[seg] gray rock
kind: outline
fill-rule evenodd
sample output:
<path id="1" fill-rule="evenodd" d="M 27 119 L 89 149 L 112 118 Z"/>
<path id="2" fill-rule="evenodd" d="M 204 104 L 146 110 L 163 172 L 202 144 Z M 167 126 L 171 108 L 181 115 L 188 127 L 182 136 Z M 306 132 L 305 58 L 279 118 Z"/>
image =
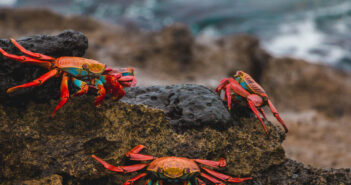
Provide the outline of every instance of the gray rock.
<path id="1" fill-rule="evenodd" d="M 318 169 L 290 159 L 288 159 L 283 163 L 268 169 L 261 173 L 255 174 L 252 181 L 247 181 L 246 184 L 251 185 L 279 184 L 289 185 L 298 184 L 316 184 L 321 185 L 328 184 L 342 185 L 351 184 L 351 175 L 350 168 L 342 169 L 335 169 L 331 168 L 327 169 Z"/>
<path id="2" fill-rule="evenodd" d="M 27 104 L 27 102 L 31 100 L 39 102 L 46 102 L 50 99 L 59 97 L 60 91 L 60 84 L 61 78 L 53 78 L 49 80 L 41 86 L 32 88 L 25 88 L 10 94 L 6 94 L 6 90 L 11 87 L 33 81 L 35 79 L 46 73 L 47 69 L 31 64 L 25 64 L 15 61 L 9 59 L 0 54 L 0 102 L 7 104 L 15 104 L 19 106 Z M 88 46 L 88 41 L 85 35 L 79 32 L 71 30 L 67 30 L 55 36 L 37 35 L 16 40 L 27 49 L 33 52 L 40 53 L 54 57 L 67 56 L 83 56 Z M 0 39 L 0 48 L 1 48 L 11 54 L 19 55 L 23 55 L 10 41 L 9 39 Z"/>
<path id="3" fill-rule="evenodd" d="M 224 127 L 225 124 L 232 122 L 231 117 L 225 106 L 224 106 L 222 101 L 213 91 L 206 87 L 199 85 L 194 85 L 189 84 L 185 85 L 159 86 L 126 88 L 126 96 L 120 101 L 132 104 L 143 104 L 155 108 L 162 109 L 170 121 L 170 124 L 179 131 L 184 128 L 197 127 L 207 125 L 213 127 Z"/>

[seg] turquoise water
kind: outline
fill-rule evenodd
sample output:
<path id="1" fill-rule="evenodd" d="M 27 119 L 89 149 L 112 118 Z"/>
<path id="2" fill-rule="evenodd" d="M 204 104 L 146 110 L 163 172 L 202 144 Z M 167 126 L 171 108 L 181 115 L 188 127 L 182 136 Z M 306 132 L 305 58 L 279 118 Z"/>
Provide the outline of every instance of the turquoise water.
<path id="1" fill-rule="evenodd" d="M 118 24 L 137 26 L 145 30 L 157 30 L 171 23 L 180 22 L 188 24 L 194 34 L 202 34 L 214 37 L 238 33 L 246 33 L 258 36 L 262 41 L 264 47 L 270 52 L 279 56 L 291 56 L 308 60 L 312 62 L 325 63 L 351 71 L 351 0 L 345 0 L 75 0 L 71 1 L 67 0 L 4 0 L 5 4 L 16 7 L 47 7 L 64 14 L 74 14 L 90 16 L 106 21 Z"/>

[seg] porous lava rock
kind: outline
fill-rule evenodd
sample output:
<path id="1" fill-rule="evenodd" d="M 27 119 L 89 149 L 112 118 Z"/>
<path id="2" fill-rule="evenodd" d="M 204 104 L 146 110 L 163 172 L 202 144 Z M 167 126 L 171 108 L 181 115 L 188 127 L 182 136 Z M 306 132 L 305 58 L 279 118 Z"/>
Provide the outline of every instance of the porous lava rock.
<path id="1" fill-rule="evenodd" d="M 0 101 L 7 104 L 14 103 L 24 105 L 30 100 L 33 100 L 39 102 L 45 102 L 53 98 L 58 98 L 60 93 L 59 89 L 61 78 L 53 78 L 49 80 L 41 86 L 33 88 L 29 88 L 21 89 L 13 93 L 7 95 L 6 90 L 11 87 L 29 82 L 39 77 L 47 72 L 49 70 L 32 64 L 24 64 L 7 58 L 0 54 Z M 33 52 L 40 53 L 54 57 L 67 56 L 83 56 L 88 46 L 88 41 L 85 35 L 79 32 L 71 30 L 68 30 L 54 36 L 42 35 L 37 35 L 18 39 L 17 41 L 25 48 Z M 0 39 L 0 48 L 11 54 L 20 55 L 24 55 L 11 43 L 9 39 Z"/>
<path id="2" fill-rule="evenodd" d="M 206 125 L 214 127 L 223 127 L 228 124 L 232 123 L 232 119 L 229 113 L 218 96 L 218 95 L 208 88 L 200 85 L 188 84 L 186 85 L 156 86 L 127 88 L 126 95 L 121 101 L 133 104 L 143 104 L 155 108 L 163 110 L 170 121 L 170 123 L 175 129 L 180 130 L 187 128 L 192 128 Z"/>

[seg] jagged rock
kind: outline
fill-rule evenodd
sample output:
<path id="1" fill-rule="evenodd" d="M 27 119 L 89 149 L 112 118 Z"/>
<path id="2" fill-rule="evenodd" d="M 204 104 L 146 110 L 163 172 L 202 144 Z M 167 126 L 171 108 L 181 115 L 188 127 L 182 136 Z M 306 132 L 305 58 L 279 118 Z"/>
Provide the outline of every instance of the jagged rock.
<path id="1" fill-rule="evenodd" d="M 157 86 L 128 88 L 126 91 L 126 95 L 121 101 L 133 104 L 142 104 L 163 110 L 170 121 L 170 123 L 175 129 L 180 130 L 184 128 L 190 128 L 207 126 L 218 127 L 223 127 L 232 121 L 231 117 L 229 113 L 218 96 L 213 91 L 206 87 L 199 85 L 192 85 L 187 85 Z"/>
<path id="2" fill-rule="evenodd" d="M 0 99 L 1 103 L 14 104 L 14 103 L 23 105 L 30 100 L 41 102 L 47 101 L 53 98 L 58 98 L 60 93 L 59 89 L 61 78 L 53 78 L 49 80 L 41 86 L 33 88 L 28 88 L 22 89 L 9 95 L 6 94 L 6 90 L 11 87 L 29 82 L 39 77 L 48 71 L 47 69 L 31 64 L 24 64 L 9 59 L 0 54 Z M 87 48 L 88 46 L 88 40 L 82 33 L 71 30 L 67 30 L 55 36 L 39 35 L 18 39 L 17 41 L 27 49 L 33 52 L 40 53 L 54 57 L 65 56 L 82 56 Z M 11 54 L 20 55 L 24 55 L 7 39 L 0 39 L 0 47 Z"/>

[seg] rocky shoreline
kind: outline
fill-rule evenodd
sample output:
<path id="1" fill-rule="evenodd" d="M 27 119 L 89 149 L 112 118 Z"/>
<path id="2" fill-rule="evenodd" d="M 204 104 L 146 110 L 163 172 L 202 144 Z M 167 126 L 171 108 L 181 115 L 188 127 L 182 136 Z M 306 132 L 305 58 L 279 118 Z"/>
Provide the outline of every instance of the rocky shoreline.
<path id="1" fill-rule="evenodd" d="M 0 91 L 1 102 L 0 107 L 0 162 L 2 166 L 0 170 L 1 184 L 120 184 L 133 176 L 108 172 L 91 158 L 91 154 L 95 154 L 114 164 L 128 164 L 123 154 L 136 144 L 142 144 L 148 147 L 146 152 L 156 156 L 180 156 L 192 158 L 215 159 L 222 157 L 227 158 L 228 166 L 220 171 L 227 174 L 241 177 L 250 176 L 254 179 L 242 184 L 351 184 L 351 178 L 350 169 L 319 169 L 310 167 L 286 158 L 282 143 L 286 136 L 281 128 L 266 121 L 270 136 L 266 136 L 257 119 L 253 117 L 249 109 L 241 107 L 235 107 L 230 114 L 220 99 L 212 90 L 200 85 L 180 85 L 141 87 L 129 88 L 125 97 L 119 102 L 108 100 L 104 101 L 102 107 L 97 108 L 92 104 L 94 97 L 90 95 L 71 98 L 52 120 L 49 116 L 52 110 L 57 105 L 58 91 L 58 79 L 49 80 L 44 87 L 30 88 L 21 93 L 12 95 L 10 99 L 5 90 Z M 19 41 L 25 46 L 31 46 L 31 50 L 54 56 L 63 55 L 70 55 L 81 56 L 87 47 L 87 39 L 83 34 L 73 31 L 66 31 L 56 36 L 38 36 L 28 37 Z M 39 67 L 13 62 L 0 55 L 1 79 L 7 79 L 2 82 L 1 88 L 5 88 L 32 80 L 38 76 Z M 18 54 L 15 48 L 10 46 L 8 39 L 0 40 L 1 47 L 12 53 Z M 20 68 L 24 78 L 19 78 L 15 70 Z M 22 98 L 21 103 L 16 98 Z M 238 110 L 242 114 L 235 114 Z"/>
<path id="2" fill-rule="evenodd" d="M 143 144 L 148 146 L 146 153 L 158 156 L 175 155 L 210 159 L 227 158 L 229 167 L 220 171 L 235 176 L 251 176 L 255 179 L 242 184 L 350 184 L 351 173 L 349 168 L 334 169 L 329 167 L 350 167 L 351 147 L 350 125 L 351 101 L 351 75 L 342 71 L 321 65 L 311 64 L 305 61 L 288 58 L 276 58 L 262 49 L 258 39 L 247 35 L 240 35 L 216 38 L 193 37 L 186 26 L 179 24 L 172 25 L 157 32 L 143 32 L 135 28 L 126 28 L 104 24 L 88 18 L 76 17 L 65 17 L 46 10 L 0 9 L 0 43 L 0 47 L 13 54 L 21 54 L 9 43 L 8 37 L 21 38 L 20 43 L 34 51 L 56 57 L 65 55 L 70 56 L 81 56 L 96 59 L 111 66 L 135 66 L 140 87 L 130 88 L 124 98 L 118 103 L 106 100 L 101 108 L 96 108 L 92 105 L 94 93 L 82 97 L 70 99 L 54 119 L 49 119 L 49 115 L 58 102 L 60 79 L 53 78 L 40 87 L 24 89 L 11 95 L 6 94 L 6 88 L 33 80 L 47 71 L 37 66 L 20 64 L 0 56 L 0 165 L 0 184 L 119 184 L 130 176 L 126 176 L 108 172 L 91 159 L 90 155 L 94 153 L 114 164 L 126 164 L 123 154 L 136 144 Z M 281 128 L 266 121 L 273 138 L 267 139 L 259 123 L 247 108 L 238 106 L 229 114 L 218 97 L 212 91 L 221 78 L 231 75 L 238 69 L 248 72 L 264 87 L 290 129 L 286 137 Z M 57 36 L 31 36 L 39 33 Z M 70 31 L 61 32 L 66 29 L 73 29 L 82 32 Z M 323 169 L 307 165 L 327 167 Z M 188 85 L 167 85 L 169 84 L 190 84 Z M 69 88 L 74 93 L 74 86 Z M 267 119 L 275 122 L 273 117 Z"/>

